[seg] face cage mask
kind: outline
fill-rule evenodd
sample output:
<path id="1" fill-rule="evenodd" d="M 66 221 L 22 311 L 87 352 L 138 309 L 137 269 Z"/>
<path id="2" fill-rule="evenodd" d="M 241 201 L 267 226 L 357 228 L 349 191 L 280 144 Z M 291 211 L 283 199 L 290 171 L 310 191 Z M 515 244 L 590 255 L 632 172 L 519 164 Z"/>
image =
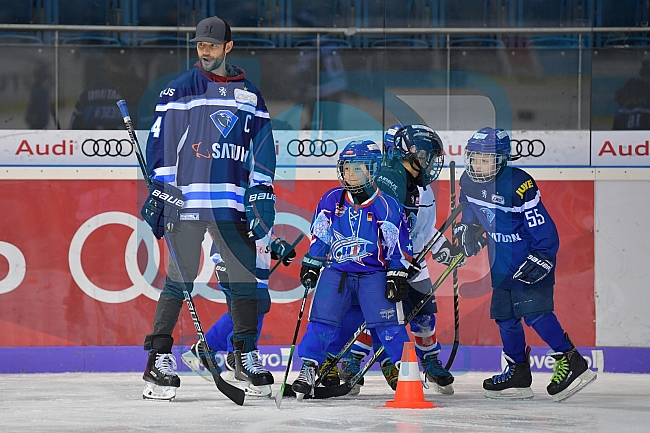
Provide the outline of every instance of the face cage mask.
<path id="1" fill-rule="evenodd" d="M 418 158 L 416 154 L 412 153 L 411 155 L 410 162 L 411 166 L 416 170 L 420 172 L 421 176 L 416 180 L 416 184 L 422 187 L 428 185 L 437 179 L 442 169 L 444 162 L 444 156 L 441 154 L 437 154 L 430 152 L 428 154 L 430 158 L 424 161 Z"/>
<path id="2" fill-rule="evenodd" d="M 504 164 L 504 158 L 502 154 L 492 154 L 473 151 L 470 151 L 466 149 L 464 159 L 466 172 L 472 181 L 476 183 L 485 183 L 494 180 Z M 484 170 L 479 173 L 475 170 L 473 161 L 481 161 L 479 160 L 485 156 L 494 156 L 494 162 L 488 170 Z"/>
<path id="3" fill-rule="evenodd" d="M 339 160 L 337 163 L 337 174 L 340 184 L 348 191 L 353 194 L 359 194 L 365 191 L 367 192 L 374 189 L 374 176 L 378 170 L 378 163 L 373 160 L 357 160 L 353 161 L 347 160 Z M 349 164 L 360 182 L 358 185 L 348 185 L 345 179 L 344 172 L 345 164 Z M 364 166 L 368 171 L 367 175 L 360 167 Z"/>

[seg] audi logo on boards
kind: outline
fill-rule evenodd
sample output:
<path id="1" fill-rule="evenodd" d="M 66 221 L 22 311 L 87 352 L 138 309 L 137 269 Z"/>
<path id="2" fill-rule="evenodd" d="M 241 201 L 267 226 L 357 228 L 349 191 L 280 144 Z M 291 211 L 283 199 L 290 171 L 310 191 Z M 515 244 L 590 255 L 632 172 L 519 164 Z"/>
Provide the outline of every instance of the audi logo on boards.
<path id="1" fill-rule="evenodd" d="M 132 154 L 134 151 L 133 145 L 129 139 L 86 139 L 82 144 L 82 150 L 83 154 L 90 157 L 94 156 L 103 157 L 115 157 L 119 156 L 126 157 Z"/>
<path id="2" fill-rule="evenodd" d="M 523 139 L 521 140 L 511 140 L 511 145 L 513 149 L 512 156 L 513 161 L 526 157 L 539 157 L 543 155 L 545 151 L 545 145 L 543 141 L 539 139 L 527 140 L 529 139 Z"/>
<path id="3" fill-rule="evenodd" d="M 313 140 L 309 139 L 298 140 L 297 138 L 292 140 L 287 143 L 287 152 L 294 157 L 303 156 L 307 157 L 311 156 L 318 157 L 332 157 L 336 155 L 338 151 L 338 144 L 333 139 L 324 139 L 326 140 L 317 139 Z"/>

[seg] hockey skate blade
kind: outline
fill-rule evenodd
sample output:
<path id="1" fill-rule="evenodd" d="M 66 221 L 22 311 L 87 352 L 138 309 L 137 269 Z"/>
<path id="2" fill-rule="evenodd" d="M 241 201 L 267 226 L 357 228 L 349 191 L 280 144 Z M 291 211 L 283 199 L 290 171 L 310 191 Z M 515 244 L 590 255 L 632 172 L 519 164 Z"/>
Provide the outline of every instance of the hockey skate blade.
<path id="1" fill-rule="evenodd" d="M 534 396 L 532 389 L 529 387 L 527 388 L 510 388 L 500 391 L 484 390 L 484 395 L 486 398 L 500 400 L 525 400 L 532 399 Z"/>
<path id="2" fill-rule="evenodd" d="M 452 384 L 451 384 L 444 386 L 439 385 L 434 382 L 434 390 L 438 393 L 444 395 L 453 395 L 454 393 L 454 389 Z"/>
<path id="3" fill-rule="evenodd" d="M 588 368 L 587 370 L 580 375 L 570 386 L 570 387 L 559 393 L 553 396 L 553 401 L 558 403 L 563 401 L 567 399 L 584 388 L 591 383 L 596 380 L 597 374 Z"/>
<path id="4" fill-rule="evenodd" d="M 145 386 L 143 392 L 143 399 L 150 400 L 171 401 L 175 398 L 176 394 L 176 387 L 160 386 L 154 384 L 149 382 L 145 382 Z"/>
<path id="5" fill-rule="evenodd" d="M 210 382 L 212 381 L 212 374 L 207 370 L 203 366 L 199 358 L 196 357 L 191 351 L 187 351 L 180 356 L 182 360 L 185 365 L 198 375 Z"/>

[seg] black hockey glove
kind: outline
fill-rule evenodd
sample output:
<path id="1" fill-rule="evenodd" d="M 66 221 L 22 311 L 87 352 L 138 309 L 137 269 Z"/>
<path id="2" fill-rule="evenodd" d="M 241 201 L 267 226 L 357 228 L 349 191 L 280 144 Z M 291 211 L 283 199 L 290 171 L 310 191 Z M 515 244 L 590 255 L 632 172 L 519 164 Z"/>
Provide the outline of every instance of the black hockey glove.
<path id="1" fill-rule="evenodd" d="M 406 269 L 399 269 L 397 270 L 390 270 L 387 272 L 385 297 L 392 303 L 396 303 L 404 300 L 407 296 L 409 288 L 409 285 L 407 281 L 408 273 Z"/>
<path id="2" fill-rule="evenodd" d="M 281 238 L 277 238 L 272 242 L 270 246 L 271 250 L 271 259 L 276 260 L 281 260 L 284 266 L 289 266 L 296 256 L 296 252 L 291 245 Z"/>
<path id="3" fill-rule="evenodd" d="M 409 281 L 422 271 L 422 265 L 418 263 L 413 260 L 410 264 L 407 270 L 408 278 Z"/>
<path id="4" fill-rule="evenodd" d="M 264 183 L 251 186 L 245 192 L 244 202 L 247 221 L 247 232 L 249 239 L 256 240 L 264 238 L 270 231 L 274 223 L 275 217 L 275 205 L 276 197 L 273 190 L 273 185 L 269 183 Z"/>
<path id="5" fill-rule="evenodd" d="M 460 253 L 464 253 L 459 247 L 455 247 L 449 241 L 445 239 L 445 241 L 436 253 L 432 253 L 432 257 L 437 262 L 445 266 L 449 266 L 453 260 L 455 256 Z M 458 267 L 465 265 L 466 259 L 464 256 L 460 261 L 457 266 Z"/>
<path id="6" fill-rule="evenodd" d="M 303 257 L 302 266 L 300 272 L 300 280 L 303 286 L 307 288 L 314 288 L 316 285 L 321 272 L 321 270 L 324 265 L 323 261 L 312 257 L 308 253 Z"/>
<path id="7" fill-rule="evenodd" d="M 153 178 L 150 188 L 150 194 L 142 208 L 141 214 L 144 219 L 150 226 L 156 238 L 161 239 L 165 233 L 165 228 L 168 224 L 172 224 L 179 220 L 179 211 L 183 208 L 184 202 L 184 198 L 181 190 L 169 184 Z"/>
<path id="8" fill-rule="evenodd" d="M 215 274 L 217 279 L 219 283 L 224 289 L 229 290 L 229 282 L 228 278 L 226 265 L 225 262 L 221 261 L 222 262 L 217 263 L 215 269 Z"/>
<path id="9" fill-rule="evenodd" d="M 527 284 L 535 284 L 547 276 L 554 266 L 552 260 L 543 254 L 536 252 L 531 252 L 528 256 L 525 262 L 520 266 L 518 270 L 512 277 Z"/>
<path id="10" fill-rule="evenodd" d="M 466 257 L 471 257 L 477 255 L 484 246 L 487 245 L 487 240 L 483 235 L 479 233 L 480 226 L 475 224 L 460 223 L 456 226 L 454 234 L 459 240 L 460 247 Z"/>

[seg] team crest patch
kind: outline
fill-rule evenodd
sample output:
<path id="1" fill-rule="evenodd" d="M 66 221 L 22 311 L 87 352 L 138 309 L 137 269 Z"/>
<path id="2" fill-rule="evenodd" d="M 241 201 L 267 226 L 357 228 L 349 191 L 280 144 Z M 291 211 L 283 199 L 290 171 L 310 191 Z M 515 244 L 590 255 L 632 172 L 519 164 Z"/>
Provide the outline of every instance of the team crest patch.
<path id="1" fill-rule="evenodd" d="M 387 310 L 389 309 L 382 309 L 379 313 L 380 315 L 383 319 L 388 320 L 392 318 L 395 314 L 395 310 L 393 309 Z"/>
<path id="2" fill-rule="evenodd" d="M 215 125 L 220 131 L 223 137 L 227 136 L 233 128 L 238 119 L 239 118 L 228 110 L 220 110 L 210 115 L 210 117 Z"/>
<path id="3" fill-rule="evenodd" d="M 494 194 L 492 194 L 491 197 L 492 202 L 502 205 L 506 202 L 505 201 L 504 197 Z"/>
<path id="4" fill-rule="evenodd" d="M 492 225 L 492 221 L 493 223 L 495 217 L 495 213 L 490 210 L 489 208 L 483 207 L 484 208 L 480 208 L 481 213 L 482 213 L 490 225 Z"/>

